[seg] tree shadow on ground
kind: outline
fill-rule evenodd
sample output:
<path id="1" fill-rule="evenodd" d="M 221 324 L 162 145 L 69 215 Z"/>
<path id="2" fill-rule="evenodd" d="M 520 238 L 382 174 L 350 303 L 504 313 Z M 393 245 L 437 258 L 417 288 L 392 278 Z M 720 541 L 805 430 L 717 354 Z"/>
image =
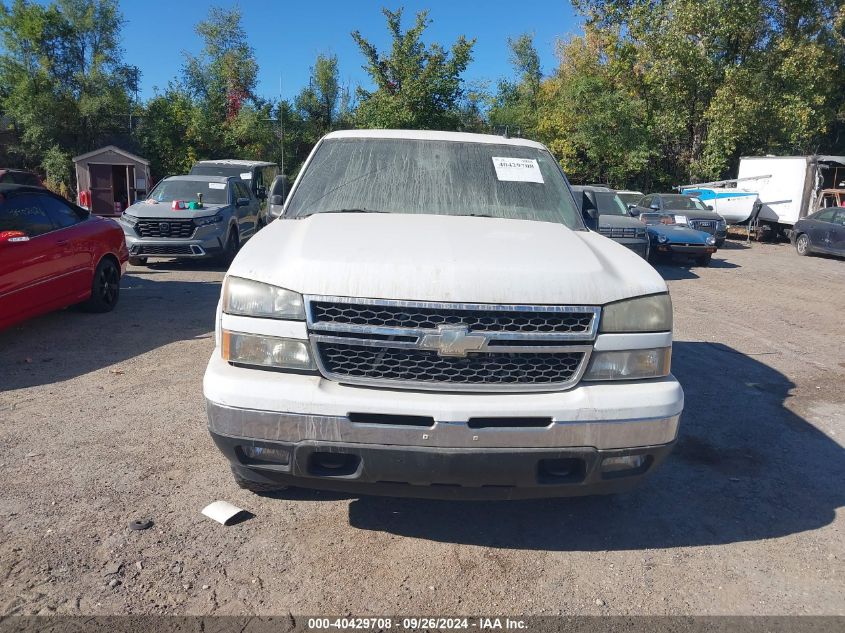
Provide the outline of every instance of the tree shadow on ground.
<path id="1" fill-rule="evenodd" d="M 113 312 L 102 314 L 90 314 L 74 308 L 58 311 L 29 320 L 0 333 L 0 390 L 16 389 L 65 380 L 116 364 L 176 341 L 212 336 L 216 307 L 220 291 L 220 283 L 215 281 L 177 281 L 139 267 L 122 278 L 119 303 Z"/>

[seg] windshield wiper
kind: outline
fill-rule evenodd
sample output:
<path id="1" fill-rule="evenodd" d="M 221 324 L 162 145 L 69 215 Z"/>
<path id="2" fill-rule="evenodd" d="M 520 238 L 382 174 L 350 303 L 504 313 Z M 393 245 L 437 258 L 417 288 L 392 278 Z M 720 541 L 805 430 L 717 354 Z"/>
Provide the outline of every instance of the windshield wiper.
<path id="1" fill-rule="evenodd" d="M 299 219 L 309 217 L 314 215 L 323 214 L 352 213 L 390 213 L 389 211 L 379 210 L 375 210 L 360 208 L 343 208 L 341 209 L 335 209 L 310 213 L 295 217 L 294 219 Z"/>

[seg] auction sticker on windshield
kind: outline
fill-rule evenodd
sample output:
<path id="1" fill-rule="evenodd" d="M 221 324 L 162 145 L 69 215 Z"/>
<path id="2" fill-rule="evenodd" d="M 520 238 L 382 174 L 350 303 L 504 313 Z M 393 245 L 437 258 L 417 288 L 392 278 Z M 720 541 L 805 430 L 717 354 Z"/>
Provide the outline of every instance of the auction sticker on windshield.
<path id="1" fill-rule="evenodd" d="M 221 190 L 225 189 L 226 185 L 225 183 L 217 183 L 211 182 L 213 183 L 209 183 L 209 189 L 217 189 Z"/>
<path id="2" fill-rule="evenodd" d="M 543 177 L 536 159 L 499 157 L 492 157 L 497 178 L 500 181 L 523 182 L 544 183 Z"/>

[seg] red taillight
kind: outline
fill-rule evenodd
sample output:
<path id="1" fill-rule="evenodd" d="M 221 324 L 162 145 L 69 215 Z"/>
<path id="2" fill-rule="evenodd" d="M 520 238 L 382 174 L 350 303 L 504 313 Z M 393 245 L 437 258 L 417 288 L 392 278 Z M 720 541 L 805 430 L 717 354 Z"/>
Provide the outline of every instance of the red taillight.
<path id="1" fill-rule="evenodd" d="M 0 231 L 0 243 L 9 242 L 24 242 L 30 240 L 26 233 L 16 230 L 8 230 L 6 231 Z"/>

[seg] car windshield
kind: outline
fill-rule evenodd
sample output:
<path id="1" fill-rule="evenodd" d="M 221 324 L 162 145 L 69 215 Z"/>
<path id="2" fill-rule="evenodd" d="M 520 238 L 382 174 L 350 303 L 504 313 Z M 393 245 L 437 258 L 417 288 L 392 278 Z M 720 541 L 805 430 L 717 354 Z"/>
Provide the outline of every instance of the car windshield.
<path id="1" fill-rule="evenodd" d="M 643 195 L 640 193 L 621 192 L 617 192 L 617 195 L 622 201 L 625 205 L 636 204 L 642 199 Z"/>
<path id="2" fill-rule="evenodd" d="M 301 218 L 318 213 L 339 212 L 369 212 L 491 217 L 560 223 L 574 229 L 583 229 L 583 224 L 573 198 L 555 160 L 547 151 L 527 146 L 432 140 L 348 138 L 323 140 L 293 192 L 285 218 Z"/>
<path id="3" fill-rule="evenodd" d="M 226 182 L 212 182 L 201 180 L 179 180 L 163 180 L 156 186 L 147 199 L 156 202 L 171 202 L 175 200 L 181 200 L 185 201 L 198 200 L 198 194 L 202 193 L 203 202 L 210 204 L 228 204 L 227 186 Z"/>
<path id="4" fill-rule="evenodd" d="M 612 192 L 596 192 L 594 193 L 598 210 L 601 215 L 620 215 L 625 216 L 629 215 L 625 204 L 618 195 Z"/>
<path id="5" fill-rule="evenodd" d="M 705 208 L 701 201 L 696 198 L 684 195 L 678 195 L 676 196 L 662 196 L 664 209 L 671 210 L 705 210 Z"/>

